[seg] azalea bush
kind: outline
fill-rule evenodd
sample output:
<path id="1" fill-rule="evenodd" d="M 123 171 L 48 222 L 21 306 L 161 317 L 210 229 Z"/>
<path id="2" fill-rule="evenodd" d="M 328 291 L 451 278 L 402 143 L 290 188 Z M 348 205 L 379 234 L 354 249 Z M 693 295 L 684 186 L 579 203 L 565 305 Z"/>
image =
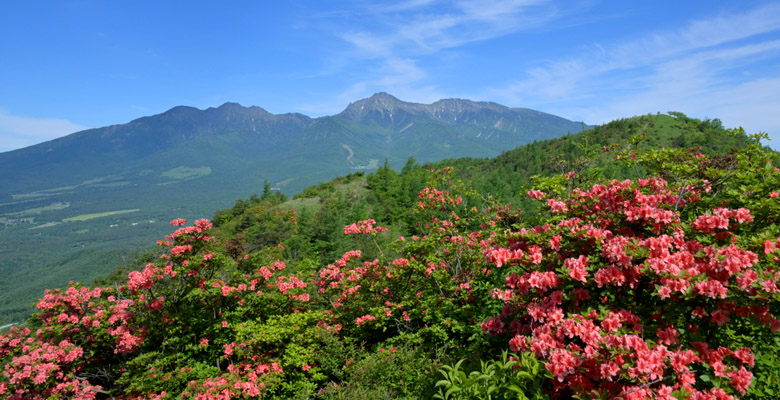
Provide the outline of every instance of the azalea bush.
<path id="1" fill-rule="evenodd" d="M 693 150 L 619 151 L 614 156 L 652 172 L 642 179 L 599 182 L 586 170 L 569 172 L 551 179 L 540 179 L 525 193 L 541 213 L 530 218 L 454 180 L 451 168 L 434 170 L 404 219 L 408 224 L 399 238 L 373 219 L 353 220 L 336 239 L 354 247 L 324 264 L 275 240 L 292 235 L 260 235 L 274 240 L 245 247 L 234 237 L 224 241 L 209 221 L 173 220 L 174 232 L 158 242 L 157 257 L 114 286 L 88 287 L 73 282 L 68 288 L 46 291 L 29 323 L 0 334 L 0 357 L 5 365 L 0 380 L 0 395 L 10 398 L 315 398 L 467 398 L 698 399 L 775 398 L 778 385 L 780 310 L 780 194 L 780 174 L 758 143 L 744 152 L 710 157 Z M 295 210 L 279 211 L 270 204 L 266 207 L 301 241 Z M 252 225 L 245 228 L 270 233 L 273 227 Z M 260 209 L 255 224 L 264 224 Z"/>
<path id="2" fill-rule="evenodd" d="M 684 215 L 686 204 L 697 201 L 700 192 L 692 189 L 683 199 L 660 178 L 597 185 L 586 191 L 576 189 L 568 199 L 547 199 L 551 212 L 557 215 L 547 225 L 506 233 L 486 255 L 508 272 L 505 289 L 497 289 L 495 295 L 513 309 L 484 323 L 485 331 L 493 335 L 508 335 L 511 351 L 530 351 L 543 360 L 552 375 L 553 394 L 564 397 L 579 393 L 592 398 L 651 398 L 678 395 L 694 399 L 746 393 L 751 381 L 754 356 L 749 348 L 732 346 L 729 334 L 720 334 L 731 322 L 759 324 L 774 332 L 780 325 L 767 303 L 777 299 L 777 265 L 772 254 L 761 260 L 755 246 L 738 246 L 740 226 L 754 221 L 748 209 L 717 208 L 696 217 Z"/>
<path id="3" fill-rule="evenodd" d="M 506 284 L 494 293 L 510 309 L 482 324 L 487 334 L 507 338 L 511 351 L 529 351 L 542 360 L 554 378 L 550 381 L 552 397 L 613 398 L 734 398 L 747 394 L 752 382 L 756 356 L 751 347 L 766 350 L 773 345 L 757 346 L 751 340 L 772 338 L 780 328 L 778 282 L 780 278 L 776 248 L 780 242 L 778 193 L 780 174 L 757 145 L 747 152 L 716 161 L 692 151 L 672 150 L 634 154 L 629 158 L 648 164 L 675 182 L 671 183 L 661 176 L 631 181 L 614 181 L 568 192 L 563 199 L 534 189 L 527 195 L 545 203 L 550 214 L 543 225 L 502 232 L 484 254 L 505 272 Z M 776 373 L 765 369 L 767 382 L 778 383 Z M 771 387 L 765 386 L 754 395 L 773 394 Z"/>

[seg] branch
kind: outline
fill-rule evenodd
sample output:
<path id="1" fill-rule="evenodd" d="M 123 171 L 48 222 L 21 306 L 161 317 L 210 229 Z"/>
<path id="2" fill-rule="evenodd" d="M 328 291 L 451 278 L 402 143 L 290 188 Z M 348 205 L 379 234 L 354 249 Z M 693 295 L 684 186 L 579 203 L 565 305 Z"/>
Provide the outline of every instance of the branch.
<path id="1" fill-rule="evenodd" d="M 380 255 L 383 255 L 383 251 L 382 250 L 375 239 L 376 238 L 372 236 L 372 240 L 378 250 Z"/>
<path id="2" fill-rule="evenodd" d="M 659 383 L 669 378 L 675 377 L 686 374 L 695 373 L 695 370 L 691 370 L 684 372 L 664 377 L 651 381 L 646 384 L 633 389 L 627 392 L 615 396 L 615 398 L 621 398 L 626 396 L 630 394 L 649 387 L 657 383 Z"/>
<path id="3" fill-rule="evenodd" d="M 110 399 L 114 400 L 117 399 L 108 392 L 103 390 L 97 389 L 93 387 L 94 388 L 90 388 L 91 391 L 109 396 Z"/>

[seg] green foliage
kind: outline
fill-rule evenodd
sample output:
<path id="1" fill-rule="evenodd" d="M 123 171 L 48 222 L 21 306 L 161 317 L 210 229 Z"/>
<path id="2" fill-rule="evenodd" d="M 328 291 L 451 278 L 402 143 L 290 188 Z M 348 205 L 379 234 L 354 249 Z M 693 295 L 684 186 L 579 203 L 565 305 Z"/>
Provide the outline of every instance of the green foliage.
<path id="1" fill-rule="evenodd" d="M 633 151 L 650 149 L 699 147 L 699 151 L 711 157 L 729 154 L 732 150 L 744 148 L 755 141 L 743 134 L 727 132 L 718 122 L 685 117 L 678 112 L 677 117 L 665 115 L 647 115 L 617 120 L 579 133 L 529 144 L 503 153 L 499 156 L 489 160 L 471 159 L 445 160 L 433 164 L 434 169 L 443 166 L 454 166 L 459 177 L 476 190 L 520 207 L 529 215 L 534 215 L 537 209 L 534 202 L 528 201 L 525 194 L 530 188 L 539 189 L 536 183 L 557 187 L 556 193 L 562 193 L 575 187 L 586 187 L 602 179 L 634 179 L 647 175 L 649 166 L 627 164 L 623 162 Z M 562 176 L 568 173 L 573 173 L 570 179 Z"/>
<path id="2" fill-rule="evenodd" d="M 780 394 L 780 338 L 776 334 L 768 335 L 765 333 L 758 333 L 754 336 L 748 337 L 746 342 L 752 342 L 754 346 L 757 344 L 755 349 L 756 357 L 756 364 L 753 369 L 754 377 L 754 381 L 744 399 L 776 399 Z M 747 347 L 751 343 L 745 343 Z"/>
<path id="3" fill-rule="evenodd" d="M 480 360 L 480 369 L 467 373 L 461 369 L 461 364 L 466 360 L 461 360 L 453 365 L 444 365 L 438 370 L 444 379 L 438 381 L 435 386 L 440 390 L 434 395 L 434 399 L 448 400 L 519 399 L 517 400 L 544 399 L 550 398 L 543 391 L 543 385 L 545 380 L 552 377 L 542 364 L 530 353 L 524 353 L 521 357 L 516 354 L 510 355 L 504 350 L 501 359 L 485 361 Z"/>
<path id="4" fill-rule="evenodd" d="M 219 367 L 213 364 L 209 365 L 201 361 L 185 360 L 186 354 L 167 354 L 154 351 L 149 351 L 138 356 L 125 364 L 126 371 L 116 380 L 116 385 L 126 387 L 128 392 L 133 393 L 176 392 L 192 381 L 200 380 L 219 375 L 220 371 Z"/>
<path id="5" fill-rule="evenodd" d="M 434 362 L 429 355 L 417 348 L 402 345 L 383 347 L 373 352 L 354 352 L 355 356 L 346 359 L 341 372 L 342 381 L 335 381 L 318 393 L 318 398 L 329 399 L 425 399 L 433 397 Z M 327 357 L 340 353 L 329 353 L 323 355 Z"/>

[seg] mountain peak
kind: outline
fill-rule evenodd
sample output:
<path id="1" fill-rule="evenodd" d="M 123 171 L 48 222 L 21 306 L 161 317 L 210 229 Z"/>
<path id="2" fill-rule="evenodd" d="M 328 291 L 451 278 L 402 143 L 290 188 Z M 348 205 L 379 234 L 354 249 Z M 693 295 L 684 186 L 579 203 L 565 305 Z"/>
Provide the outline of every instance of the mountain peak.
<path id="1" fill-rule="evenodd" d="M 176 106 L 168 110 L 163 113 L 147 117 L 142 117 L 131 122 L 135 122 L 148 121 L 152 119 L 169 120 L 167 121 L 175 120 L 179 120 L 188 119 L 192 118 L 197 115 L 202 111 L 194 107 L 188 106 Z"/>
<path id="2" fill-rule="evenodd" d="M 491 102 L 477 102 L 465 99 L 453 98 L 439 100 L 431 104 L 412 103 L 403 101 L 385 92 L 380 92 L 369 97 L 350 104 L 339 116 L 347 119 L 359 121 L 374 120 L 384 125 L 405 121 L 402 114 L 409 116 L 428 116 L 442 121 L 455 122 L 466 113 L 474 113 L 484 109 L 499 113 L 512 112 L 510 108 Z"/>
<path id="3" fill-rule="evenodd" d="M 362 121 L 367 119 L 394 120 L 394 115 L 400 111 L 413 114 L 417 114 L 424 111 L 425 105 L 405 102 L 385 92 L 380 92 L 369 97 L 349 104 L 345 110 L 341 112 L 338 116 L 352 120 Z"/>
<path id="4" fill-rule="evenodd" d="M 385 92 L 378 92 L 373 95 L 367 99 L 364 99 L 374 102 L 391 102 L 395 103 L 402 102 L 402 101 L 395 97 Z"/>
<path id="5" fill-rule="evenodd" d="M 204 111 L 204 114 L 216 119 L 224 118 L 229 120 L 232 118 L 245 119 L 260 118 L 264 119 L 277 117 L 277 116 L 258 106 L 251 106 L 247 107 L 235 102 L 227 102 L 218 107 L 210 107 Z"/>
<path id="6" fill-rule="evenodd" d="M 388 109 L 396 107 L 402 104 L 408 104 L 385 92 L 379 92 L 367 98 L 359 100 L 349 104 L 347 108 L 341 114 L 348 113 L 358 112 L 367 108 L 375 109 Z"/>
<path id="7" fill-rule="evenodd" d="M 227 102 L 218 107 L 218 109 L 243 109 L 246 108 L 241 105 L 241 104 L 233 102 Z"/>

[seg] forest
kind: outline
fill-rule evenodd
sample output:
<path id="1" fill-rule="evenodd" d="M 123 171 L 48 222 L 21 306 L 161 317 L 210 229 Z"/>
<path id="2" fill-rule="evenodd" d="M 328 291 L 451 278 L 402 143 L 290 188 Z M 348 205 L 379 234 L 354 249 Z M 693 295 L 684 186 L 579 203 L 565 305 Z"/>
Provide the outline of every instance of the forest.
<path id="1" fill-rule="evenodd" d="M 45 398 L 104 399 L 219 399 L 244 398 L 327 399 L 776 399 L 780 394 L 780 174 L 778 154 L 761 144 L 767 135 L 723 128 L 719 120 L 699 120 L 672 113 L 628 118 L 578 133 L 517 148 L 492 159 L 455 159 L 421 165 L 411 157 L 399 172 L 386 163 L 371 174 L 359 172 L 308 188 L 289 198 L 266 184 L 262 192 L 216 213 L 210 220 L 171 220 L 171 232 L 135 261 L 90 284 L 76 283 L 45 291 L 28 322 L 0 333 L 0 395 L 13 399 Z"/>

